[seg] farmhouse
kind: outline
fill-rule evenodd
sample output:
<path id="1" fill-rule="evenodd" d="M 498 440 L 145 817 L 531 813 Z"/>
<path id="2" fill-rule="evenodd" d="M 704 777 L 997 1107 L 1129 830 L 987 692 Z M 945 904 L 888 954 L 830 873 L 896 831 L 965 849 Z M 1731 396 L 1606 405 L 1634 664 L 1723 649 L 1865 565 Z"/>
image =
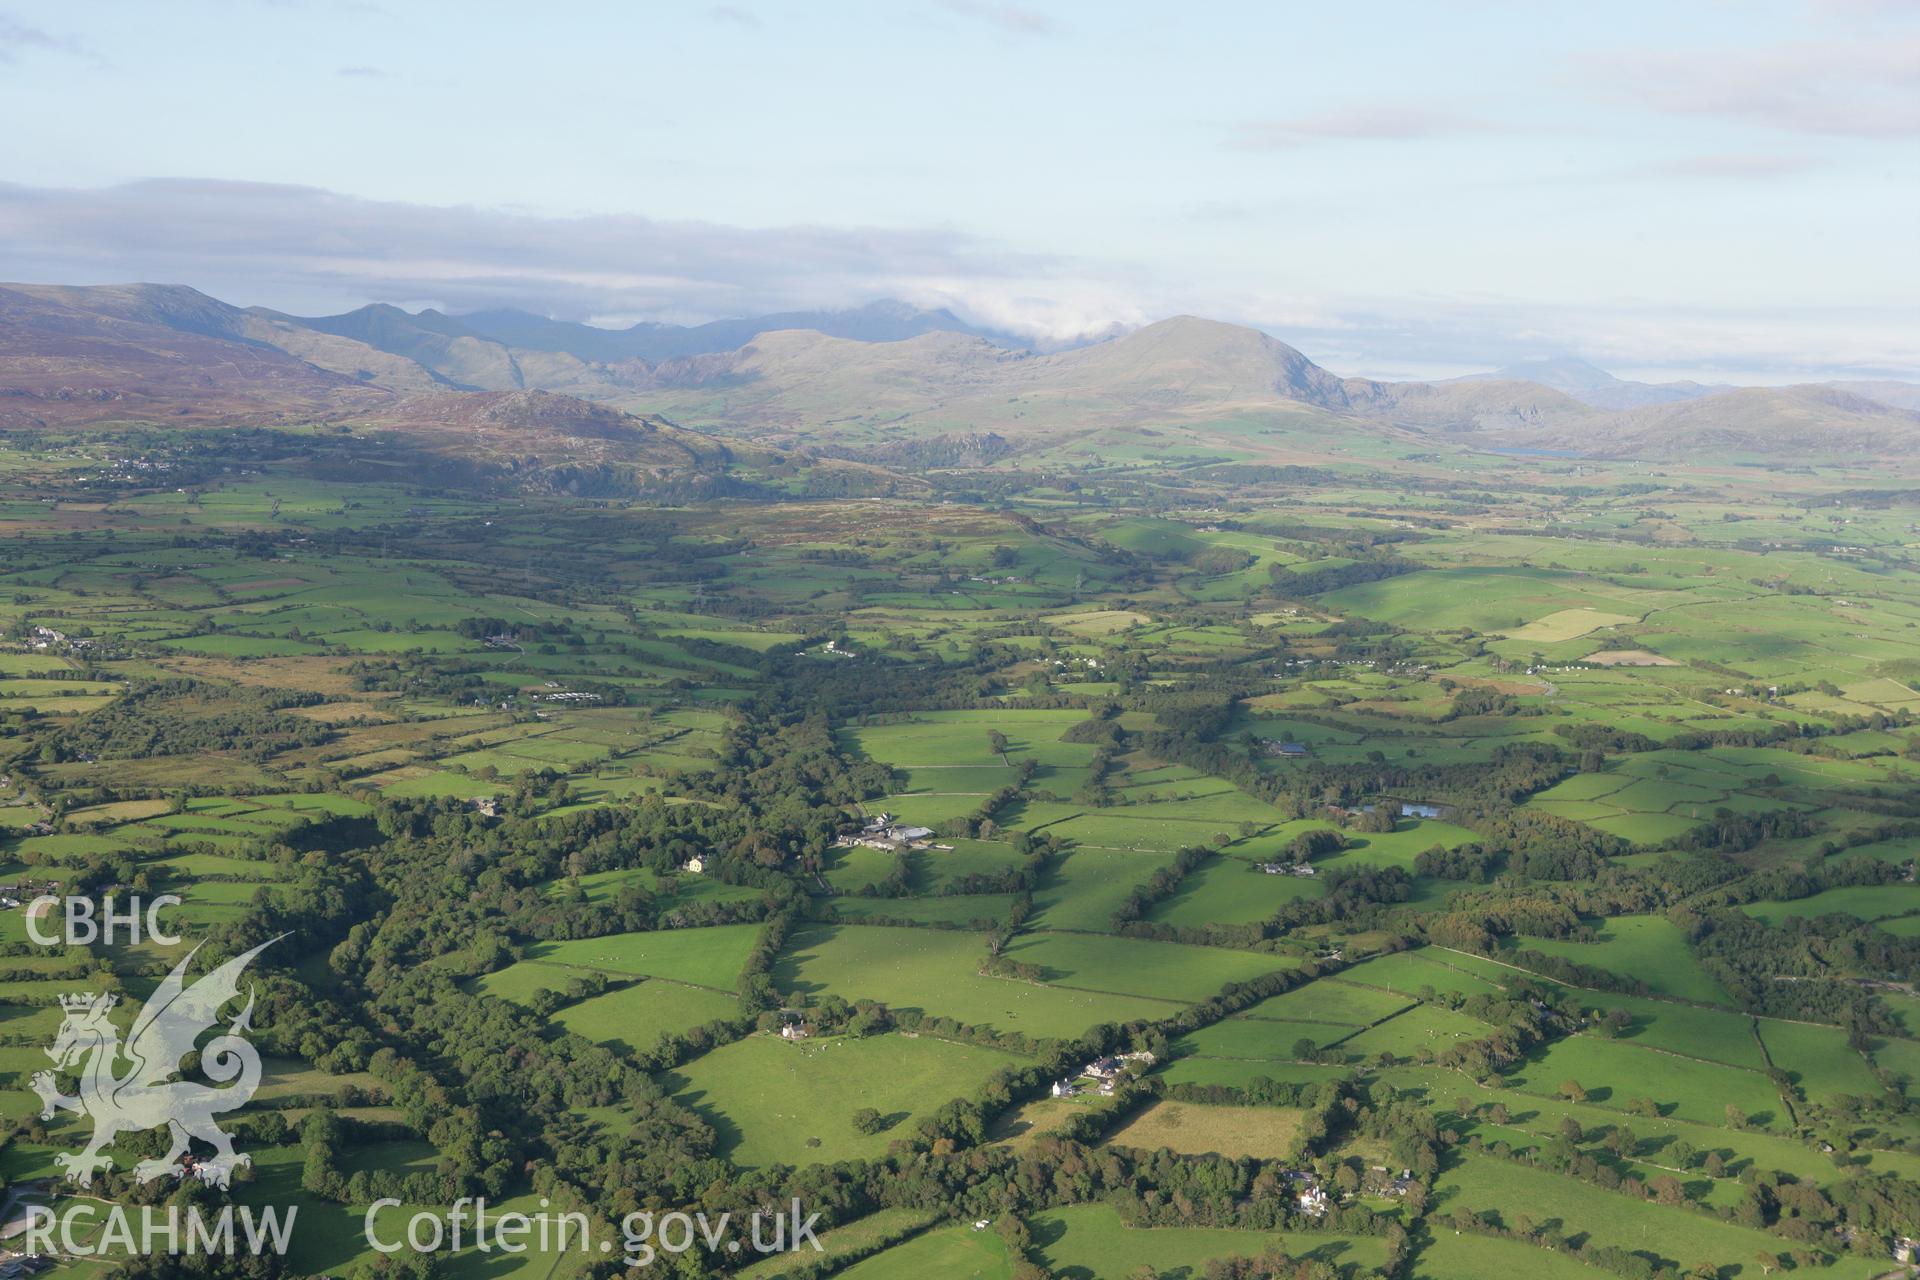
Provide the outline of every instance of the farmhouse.
<path id="1" fill-rule="evenodd" d="M 1137 1063 L 1144 1067 L 1151 1067 L 1156 1061 L 1155 1055 L 1145 1050 L 1117 1055 L 1105 1056 L 1088 1062 L 1082 1069 L 1082 1076 L 1100 1081 L 1112 1081 L 1121 1075 L 1128 1065 Z"/>
<path id="2" fill-rule="evenodd" d="M 929 841 L 934 833 L 932 829 L 924 826 L 895 826 L 892 816 L 883 813 L 866 819 L 859 831 L 840 834 L 835 840 L 836 847 L 864 847 L 893 851 L 909 848 L 919 849 L 930 847 Z"/>
<path id="3" fill-rule="evenodd" d="M 1268 862 L 1259 864 L 1264 873 L 1272 875 L 1287 875 L 1303 877 L 1312 877 L 1317 874 L 1312 865 L 1305 862 Z"/>
<path id="4" fill-rule="evenodd" d="M 686 872 L 694 874 L 703 874 L 706 868 L 706 861 L 702 855 L 693 855 L 679 868 Z"/>
<path id="5" fill-rule="evenodd" d="M 1269 756 L 1280 757 L 1304 757 L 1310 753 L 1307 745 L 1299 742 L 1270 739 L 1260 739 L 1261 750 Z"/>

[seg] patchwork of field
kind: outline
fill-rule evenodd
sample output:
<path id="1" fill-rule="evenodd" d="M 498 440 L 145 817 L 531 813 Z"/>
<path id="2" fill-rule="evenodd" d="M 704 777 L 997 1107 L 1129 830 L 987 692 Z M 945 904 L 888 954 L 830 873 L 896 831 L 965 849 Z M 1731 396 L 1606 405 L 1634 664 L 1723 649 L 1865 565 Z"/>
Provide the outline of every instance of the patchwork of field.
<path id="1" fill-rule="evenodd" d="M 1807 772 L 1803 762 L 1731 759 L 1728 754 L 1662 751 L 1637 755 L 1605 773 L 1582 773 L 1529 799 L 1529 807 L 1586 824 L 1642 845 L 1653 845 L 1684 834 L 1724 810 L 1745 814 L 1766 813 L 1793 807 L 1784 790 Z"/>
<path id="2" fill-rule="evenodd" d="M 898 471 L 733 440 L 739 500 L 678 491 L 465 493 L 460 482 L 330 481 L 288 464 L 325 432 L 246 434 L 248 455 L 185 483 L 99 485 L 103 443 L 0 444 L 0 527 L 0 881 L 179 895 L 166 919 L 213 956 L 285 932 L 289 957 L 264 964 L 257 1016 L 287 1019 L 245 1125 L 288 1120 L 237 1195 L 301 1207 L 300 1274 L 350 1274 L 370 1262 L 359 1225 L 377 1176 L 458 1177 L 523 1207 L 556 1165 L 598 1212 L 833 1184 L 860 1217 L 826 1234 L 841 1276 L 1187 1275 L 1273 1248 L 1355 1280 L 1387 1261 L 1384 1235 L 1226 1230 L 1207 1196 L 1148 1189 L 1155 1205 L 1195 1205 L 1187 1226 L 1124 1226 L 1124 1198 L 1059 1205 L 1085 1170 L 1321 1169 L 1424 1162 L 1371 1127 L 1389 1104 L 1423 1107 L 1444 1132 L 1430 1198 L 1354 1197 L 1412 1227 L 1407 1276 L 1454 1280 L 1526 1269 L 1569 1280 L 1594 1246 L 1743 1278 L 1802 1246 L 1833 1275 L 1877 1275 L 1881 1260 L 1835 1244 L 1855 1177 L 1900 1197 L 1920 1181 L 1920 999 L 1908 988 L 1920 926 L 1911 802 L 1920 737 L 1912 495 L 1859 471 L 1500 458 L 1361 441 L 1306 463 L 1300 424 L 1245 418 L 1186 433 L 1094 430 L 983 464 Z M 1 909 L 1 1178 L 55 1178 L 83 1123 L 39 1125 L 30 1089 L 76 986 L 116 989 L 125 1026 L 177 953 L 153 944 L 38 952 L 14 908 Z M 1003 1082 L 1089 1032 L 1102 1053 L 1147 1046 L 1157 1055 L 1146 1098 Z M 440 1270 L 466 1280 L 569 1280 L 587 1264 L 551 1252 L 509 1260 L 456 1254 Z M 966 1218 L 1038 1187 L 1026 1259 Z M 327 1195 L 302 1122 L 324 1109 L 357 1124 Z M 1745 1207 L 1757 1183 L 1829 1197 L 1817 1223 Z M 878 813 L 934 832 L 902 849 L 835 844 Z M 1312 964 L 1312 982 L 1181 1021 L 1225 991 Z M 155 426 L 138 445 L 200 468 L 207 439 Z M 433 1080 L 434 1116 L 390 1080 L 396 1055 Z M 1453 1230 L 1459 1209 L 1544 1244 Z M 1668 1204 L 1604 1187 L 1613 1177 L 1660 1185 Z M 891 428 L 863 418 L 847 436 L 881 444 Z"/>
<path id="3" fill-rule="evenodd" d="M 1747 1267 L 1757 1255 L 1782 1253 L 1780 1238 L 1690 1211 L 1630 1200 L 1582 1182 L 1499 1160 L 1466 1156 L 1441 1176 L 1435 1187 L 1442 1209 L 1466 1208 L 1479 1213 L 1491 1213 L 1508 1226 L 1523 1212 L 1534 1223 L 1553 1224 L 1562 1234 L 1651 1254 L 1669 1265 L 1694 1266 L 1702 1262 Z M 1884 1269 L 1876 1260 L 1854 1256 L 1835 1263 L 1829 1274 L 1864 1278 L 1877 1275 Z"/>

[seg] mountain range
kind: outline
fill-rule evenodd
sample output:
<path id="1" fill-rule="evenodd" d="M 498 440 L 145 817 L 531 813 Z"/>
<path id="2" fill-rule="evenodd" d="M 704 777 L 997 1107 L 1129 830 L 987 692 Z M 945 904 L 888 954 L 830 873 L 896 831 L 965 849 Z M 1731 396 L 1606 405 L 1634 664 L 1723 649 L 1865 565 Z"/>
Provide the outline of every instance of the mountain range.
<path id="1" fill-rule="evenodd" d="M 1498 380 L 1531 382 L 1557 390 L 1588 406 L 1608 410 L 1622 410 L 1695 399 L 1733 388 L 1686 381 L 1653 384 L 1623 380 L 1577 356 L 1561 355 L 1518 362 L 1491 373 L 1467 375 L 1454 381 Z"/>
<path id="2" fill-rule="evenodd" d="M 1335 375 L 1290 346 L 1253 328 L 1179 316 L 1088 346 L 1046 353 L 942 311 L 884 302 L 852 310 L 792 313 L 686 327 L 651 323 L 611 330 L 509 310 L 455 316 L 377 304 L 327 318 L 236 307 L 179 285 L 54 286 L 0 284 L 0 428 L 127 422 L 207 423 L 337 421 L 510 437 L 512 430 L 589 442 L 655 438 L 674 424 L 734 440 L 824 449 L 883 448 L 930 437 L 998 434 L 1020 450 L 1114 430 L 1251 429 L 1327 440 L 1367 436 L 1602 457 L 1713 458 L 1911 457 L 1920 441 L 1920 385 L 1861 381 L 1764 389 L 1623 381 L 1575 357 L 1530 361 L 1486 374 L 1432 382 L 1389 382 Z M 689 431 L 675 448 L 705 449 Z"/>

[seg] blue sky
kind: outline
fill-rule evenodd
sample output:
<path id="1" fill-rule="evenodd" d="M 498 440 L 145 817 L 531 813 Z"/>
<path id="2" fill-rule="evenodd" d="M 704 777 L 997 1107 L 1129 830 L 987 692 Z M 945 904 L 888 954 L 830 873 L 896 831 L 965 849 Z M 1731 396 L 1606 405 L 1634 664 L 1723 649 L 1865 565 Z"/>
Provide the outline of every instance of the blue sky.
<path id="1" fill-rule="evenodd" d="M 0 278 L 184 281 L 236 302 L 318 312 L 379 300 L 460 308 L 508 304 L 593 320 L 690 319 L 898 296 L 1053 338 L 1189 312 L 1260 325 L 1343 373 L 1446 374 L 1566 350 L 1633 374 L 1779 380 L 1838 374 L 1920 374 L 1920 0 L 1669 0 L 1665 3 L 1086 4 L 965 0 L 554 4 L 197 0 L 0 0 L 0 119 L 31 124 L 0 131 Z"/>

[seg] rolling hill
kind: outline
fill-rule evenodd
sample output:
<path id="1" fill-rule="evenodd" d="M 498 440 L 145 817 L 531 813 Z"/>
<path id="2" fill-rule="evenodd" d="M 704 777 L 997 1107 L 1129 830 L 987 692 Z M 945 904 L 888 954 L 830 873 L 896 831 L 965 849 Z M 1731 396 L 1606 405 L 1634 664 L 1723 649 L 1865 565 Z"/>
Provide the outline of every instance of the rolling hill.
<path id="1" fill-rule="evenodd" d="M 1597 439 L 1563 427 L 1546 432 L 1545 439 L 1561 448 L 1607 457 L 1700 458 L 1713 456 L 1785 459 L 1912 457 L 1920 443 L 1920 414 L 1835 388 L 1808 385 L 1777 388 L 1743 388 L 1684 402 L 1648 407 L 1608 417 L 1604 436 Z"/>
<path id="2" fill-rule="evenodd" d="M 1519 362 L 1491 373 L 1469 375 L 1451 381 L 1526 381 L 1552 388 L 1588 406 L 1605 410 L 1626 410 L 1650 405 L 1679 402 L 1715 394 L 1728 389 L 1689 381 L 1650 383 L 1623 380 L 1577 356 L 1557 356 Z"/>
<path id="3" fill-rule="evenodd" d="M 247 335 L 234 310 L 189 290 L 142 286 L 81 290 L 44 286 L 0 286 L 0 427 L 47 427 L 109 421 L 222 422 L 243 419 L 269 423 L 301 420 L 318 414 L 371 409 L 393 394 Z"/>
<path id="4" fill-rule="evenodd" d="M 1086 452 L 1123 437 L 1220 443 L 1222 433 L 1322 447 L 1359 439 L 1564 452 L 1601 457 L 1869 457 L 1910 452 L 1920 433 L 1915 388 L 1899 383 L 1731 389 L 1625 382 L 1579 360 L 1538 361 L 1495 374 L 1433 382 L 1387 382 L 1339 376 L 1262 331 L 1190 316 L 1175 317 L 1093 345 L 1043 354 L 966 325 L 951 315 L 884 303 L 851 311 L 795 314 L 687 327 L 646 324 L 610 331 L 510 311 L 457 316 L 378 305 L 319 319 L 232 306 L 180 285 L 0 286 L 0 427 L 67 426 L 100 422 L 265 423 L 346 420 L 501 447 L 539 440 L 597 455 L 660 445 L 667 420 L 745 442 L 869 456 L 918 441 L 997 437 L 995 454 L 1067 447 Z"/>

